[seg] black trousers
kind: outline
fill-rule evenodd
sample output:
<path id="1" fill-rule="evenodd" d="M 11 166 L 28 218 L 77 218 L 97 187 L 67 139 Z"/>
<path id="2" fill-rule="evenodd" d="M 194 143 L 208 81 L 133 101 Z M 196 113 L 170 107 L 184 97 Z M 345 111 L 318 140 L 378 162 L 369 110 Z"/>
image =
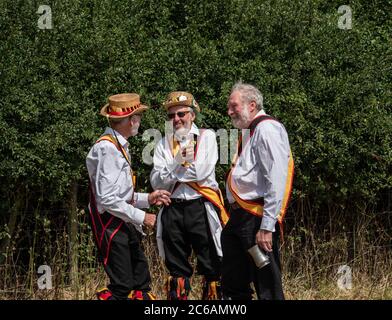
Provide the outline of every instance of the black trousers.
<path id="1" fill-rule="evenodd" d="M 99 217 L 97 215 L 95 220 L 99 219 L 101 221 L 94 221 L 93 228 L 93 232 L 100 231 L 96 240 L 98 247 L 99 260 L 103 263 L 104 269 L 110 280 L 108 288 L 112 293 L 114 299 L 127 299 L 131 290 L 150 291 L 150 284 L 151 280 L 147 260 L 141 247 L 140 243 L 141 235 L 132 224 L 126 224 L 120 219 L 106 212 Z M 103 228 L 97 227 L 100 222 Z"/>
<path id="2" fill-rule="evenodd" d="M 172 201 L 171 205 L 164 209 L 161 216 L 162 228 L 162 239 L 164 244 L 165 258 L 165 263 L 171 276 L 176 277 L 191 277 L 193 273 L 193 268 L 189 262 L 189 258 L 193 249 L 196 255 L 197 261 L 197 270 L 198 274 L 204 275 L 207 281 L 215 281 L 220 279 L 220 260 L 217 254 L 208 223 L 207 214 L 204 203 L 205 199 L 202 198 L 178 203 Z"/>
<path id="3" fill-rule="evenodd" d="M 247 250 L 255 245 L 255 239 L 261 223 L 261 218 L 255 216 L 242 209 L 238 209 L 230 211 L 230 219 L 223 230 L 221 238 L 223 255 L 222 268 L 222 290 L 224 296 L 233 299 L 247 300 L 252 298 L 253 291 L 250 285 L 253 281 L 257 295 L 259 300 L 284 300 L 281 277 L 281 268 L 279 256 L 279 225 L 273 234 L 273 251 L 268 254 L 270 258 L 270 264 L 260 269 L 257 268 L 252 258 Z"/>

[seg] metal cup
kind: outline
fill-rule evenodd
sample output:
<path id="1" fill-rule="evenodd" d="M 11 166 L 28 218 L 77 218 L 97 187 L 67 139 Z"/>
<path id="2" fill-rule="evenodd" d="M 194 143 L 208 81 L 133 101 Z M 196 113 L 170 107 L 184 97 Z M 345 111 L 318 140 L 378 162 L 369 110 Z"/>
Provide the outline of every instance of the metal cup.
<path id="1" fill-rule="evenodd" d="M 257 268 L 261 269 L 262 268 L 270 263 L 270 260 L 267 254 L 265 254 L 263 250 L 256 244 L 248 250 L 249 253 L 252 257 L 257 267 Z"/>

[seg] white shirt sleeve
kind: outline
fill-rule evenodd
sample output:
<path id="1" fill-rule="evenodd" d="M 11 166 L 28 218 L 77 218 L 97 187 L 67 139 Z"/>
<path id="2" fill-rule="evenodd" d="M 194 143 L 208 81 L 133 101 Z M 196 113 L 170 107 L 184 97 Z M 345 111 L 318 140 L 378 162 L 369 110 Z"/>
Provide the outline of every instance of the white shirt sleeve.
<path id="1" fill-rule="evenodd" d="M 148 199 L 148 193 L 136 193 L 134 194 L 134 198 L 135 204 L 134 202 L 134 207 L 139 208 L 149 208 L 150 206 Z"/>
<path id="2" fill-rule="evenodd" d="M 174 157 L 170 163 L 166 160 L 164 152 L 164 137 L 157 145 L 154 151 L 153 162 L 154 166 L 150 174 L 150 182 L 154 190 L 159 189 L 164 189 L 170 192 L 177 180 L 174 174 L 175 171 L 181 170 L 181 164 L 176 162 Z"/>
<path id="3" fill-rule="evenodd" d="M 95 180 L 96 200 L 104 210 L 121 219 L 128 223 L 132 222 L 139 225 L 142 225 L 145 217 L 145 212 L 136 208 L 126 201 L 130 199 L 122 199 L 119 195 L 119 186 L 116 182 L 121 174 L 130 174 L 124 172 L 123 168 L 124 162 L 118 156 L 118 150 L 110 144 L 101 142 L 98 151 L 98 165 Z"/>
<path id="4" fill-rule="evenodd" d="M 205 180 L 208 177 L 214 172 L 216 164 L 218 160 L 218 149 L 217 145 L 216 136 L 214 132 L 210 130 L 205 130 L 202 134 L 201 140 L 198 149 L 196 159 L 189 167 L 185 167 L 181 166 L 181 169 L 174 171 L 174 175 L 177 181 L 186 183 L 187 182 L 196 182 Z"/>
<path id="5" fill-rule="evenodd" d="M 253 145 L 256 153 L 257 164 L 261 170 L 262 175 L 265 182 L 266 190 L 264 197 L 264 203 L 263 216 L 260 229 L 267 230 L 273 232 L 275 231 L 275 225 L 281 208 L 285 190 L 287 174 L 288 174 L 288 163 L 290 155 L 290 150 L 288 144 L 287 135 L 282 136 L 282 132 L 274 128 L 268 126 L 262 130 L 258 127 L 256 130 L 253 138 L 258 142 Z"/>

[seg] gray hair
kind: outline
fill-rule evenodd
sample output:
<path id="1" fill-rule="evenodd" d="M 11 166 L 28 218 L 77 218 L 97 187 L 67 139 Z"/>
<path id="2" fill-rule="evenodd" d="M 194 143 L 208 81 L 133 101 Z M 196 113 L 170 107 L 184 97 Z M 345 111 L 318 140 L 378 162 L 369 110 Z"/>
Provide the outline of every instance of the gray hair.
<path id="1" fill-rule="evenodd" d="M 118 119 L 119 118 L 109 118 L 110 124 L 113 125 L 119 125 L 124 123 L 128 121 L 128 119 L 133 117 L 139 114 L 133 114 L 133 115 L 126 117 Z"/>
<path id="2" fill-rule="evenodd" d="M 124 117 L 126 118 L 119 118 L 121 119 L 115 118 L 109 118 L 109 121 L 111 125 L 119 125 L 126 122 L 127 121 L 129 117 Z"/>
<path id="3" fill-rule="evenodd" d="M 231 90 L 231 94 L 235 91 L 239 91 L 241 94 L 241 101 L 244 103 L 249 103 L 253 101 L 256 103 L 256 108 L 259 110 L 263 110 L 263 97 L 260 91 L 254 86 L 250 84 L 243 83 L 242 81 L 237 81 L 233 86 Z"/>

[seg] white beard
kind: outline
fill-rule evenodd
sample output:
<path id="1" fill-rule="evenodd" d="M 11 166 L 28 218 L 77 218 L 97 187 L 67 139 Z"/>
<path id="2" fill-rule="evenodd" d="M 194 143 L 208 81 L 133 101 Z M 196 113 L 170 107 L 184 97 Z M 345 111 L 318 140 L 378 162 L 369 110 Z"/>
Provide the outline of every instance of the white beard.
<path id="1" fill-rule="evenodd" d="M 185 141 L 187 137 L 190 130 L 191 129 L 183 127 L 176 130 L 175 131 L 174 136 L 176 140 L 180 142 L 181 141 Z"/>
<path id="2" fill-rule="evenodd" d="M 244 108 L 241 114 L 237 118 L 233 119 L 232 118 L 232 122 L 233 126 L 239 129 L 246 129 L 251 118 L 248 108 Z"/>

